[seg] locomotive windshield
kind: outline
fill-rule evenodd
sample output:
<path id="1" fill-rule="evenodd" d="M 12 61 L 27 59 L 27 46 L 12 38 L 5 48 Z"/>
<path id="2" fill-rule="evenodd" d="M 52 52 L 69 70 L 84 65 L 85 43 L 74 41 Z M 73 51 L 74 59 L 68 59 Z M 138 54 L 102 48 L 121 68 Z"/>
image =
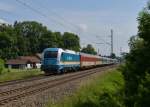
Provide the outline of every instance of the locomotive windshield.
<path id="1" fill-rule="evenodd" d="M 57 53 L 59 52 L 55 51 L 46 51 L 44 55 L 44 58 L 57 58 Z"/>

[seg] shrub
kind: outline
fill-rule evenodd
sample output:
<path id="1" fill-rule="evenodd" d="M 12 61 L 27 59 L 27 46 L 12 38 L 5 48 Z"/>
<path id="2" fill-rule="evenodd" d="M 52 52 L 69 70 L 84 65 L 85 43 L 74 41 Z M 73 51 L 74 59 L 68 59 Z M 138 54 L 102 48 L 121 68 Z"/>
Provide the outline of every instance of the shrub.
<path id="1" fill-rule="evenodd" d="M 0 74 L 2 74 L 3 69 L 4 68 L 0 67 Z"/>
<path id="2" fill-rule="evenodd" d="M 4 67 L 4 62 L 1 58 L 0 60 L 0 74 L 2 74 Z"/>
<path id="3" fill-rule="evenodd" d="M 137 36 L 131 38 L 130 41 L 129 45 L 130 47 L 130 52 L 126 57 L 126 61 L 125 66 L 123 70 L 123 72 L 125 83 L 125 87 L 124 91 L 125 95 L 125 103 L 127 107 L 150 107 L 150 35 L 149 37 L 150 33 L 150 1 L 148 5 L 142 12 L 141 12 L 138 18 L 139 25 L 138 28 L 138 32 Z"/>

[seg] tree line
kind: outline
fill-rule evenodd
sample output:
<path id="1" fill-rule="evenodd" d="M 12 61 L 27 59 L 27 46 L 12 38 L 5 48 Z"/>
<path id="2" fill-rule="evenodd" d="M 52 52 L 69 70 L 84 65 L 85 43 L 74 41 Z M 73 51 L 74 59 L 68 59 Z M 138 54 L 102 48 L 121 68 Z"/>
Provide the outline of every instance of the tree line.
<path id="1" fill-rule="evenodd" d="M 14 25 L 8 25 L 4 24 L 0 25 L 0 58 L 5 59 L 3 60 L 14 58 L 18 56 L 28 55 L 32 55 L 36 53 L 41 53 L 45 48 L 54 47 L 59 47 L 65 49 L 70 49 L 76 51 L 80 51 L 80 40 L 79 36 L 73 33 L 68 32 L 64 32 L 63 34 L 59 32 L 52 32 L 52 31 L 47 29 L 47 27 L 42 25 L 42 24 L 35 21 L 29 21 L 19 22 L 15 21 Z"/>

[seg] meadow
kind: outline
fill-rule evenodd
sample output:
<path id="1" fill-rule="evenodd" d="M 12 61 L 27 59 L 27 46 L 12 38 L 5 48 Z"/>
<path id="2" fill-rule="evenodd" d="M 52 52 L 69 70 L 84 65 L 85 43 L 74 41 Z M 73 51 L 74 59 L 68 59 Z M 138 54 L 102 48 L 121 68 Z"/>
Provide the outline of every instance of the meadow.
<path id="1" fill-rule="evenodd" d="M 44 73 L 41 71 L 39 70 L 41 69 L 8 69 L 4 68 L 1 72 L 0 77 L 0 82 L 2 82 L 14 80 L 22 79 L 29 78 L 35 76 L 37 76 Z"/>

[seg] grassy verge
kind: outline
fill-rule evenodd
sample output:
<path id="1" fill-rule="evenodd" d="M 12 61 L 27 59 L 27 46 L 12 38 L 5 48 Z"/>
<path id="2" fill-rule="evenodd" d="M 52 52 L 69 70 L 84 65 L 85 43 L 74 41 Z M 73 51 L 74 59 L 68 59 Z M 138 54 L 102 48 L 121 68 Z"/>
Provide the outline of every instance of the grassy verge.
<path id="1" fill-rule="evenodd" d="M 41 70 L 39 69 L 25 70 L 13 69 L 8 70 L 10 69 L 4 69 L 2 73 L 0 75 L 0 82 L 11 81 L 12 80 L 23 79 L 35 76 L 42 74 L 44 72 L 39 71 Z"/>
<path id="2" fill-rule="evenodd" d="M 107 72 L 91 80 L 90 79 L 86 85 L 82 85 L 80 89 L 72 96 L 71 97 L 67 97 L 62 101 L 56 104 L 53 104 L 50 102 L 47 107 L 123 107 L 123 102 L 122 98 L 123 98 L 122 90 L 124 86 L 124 83 L 122 73 L 117 70 L 114 70 Z"/>

